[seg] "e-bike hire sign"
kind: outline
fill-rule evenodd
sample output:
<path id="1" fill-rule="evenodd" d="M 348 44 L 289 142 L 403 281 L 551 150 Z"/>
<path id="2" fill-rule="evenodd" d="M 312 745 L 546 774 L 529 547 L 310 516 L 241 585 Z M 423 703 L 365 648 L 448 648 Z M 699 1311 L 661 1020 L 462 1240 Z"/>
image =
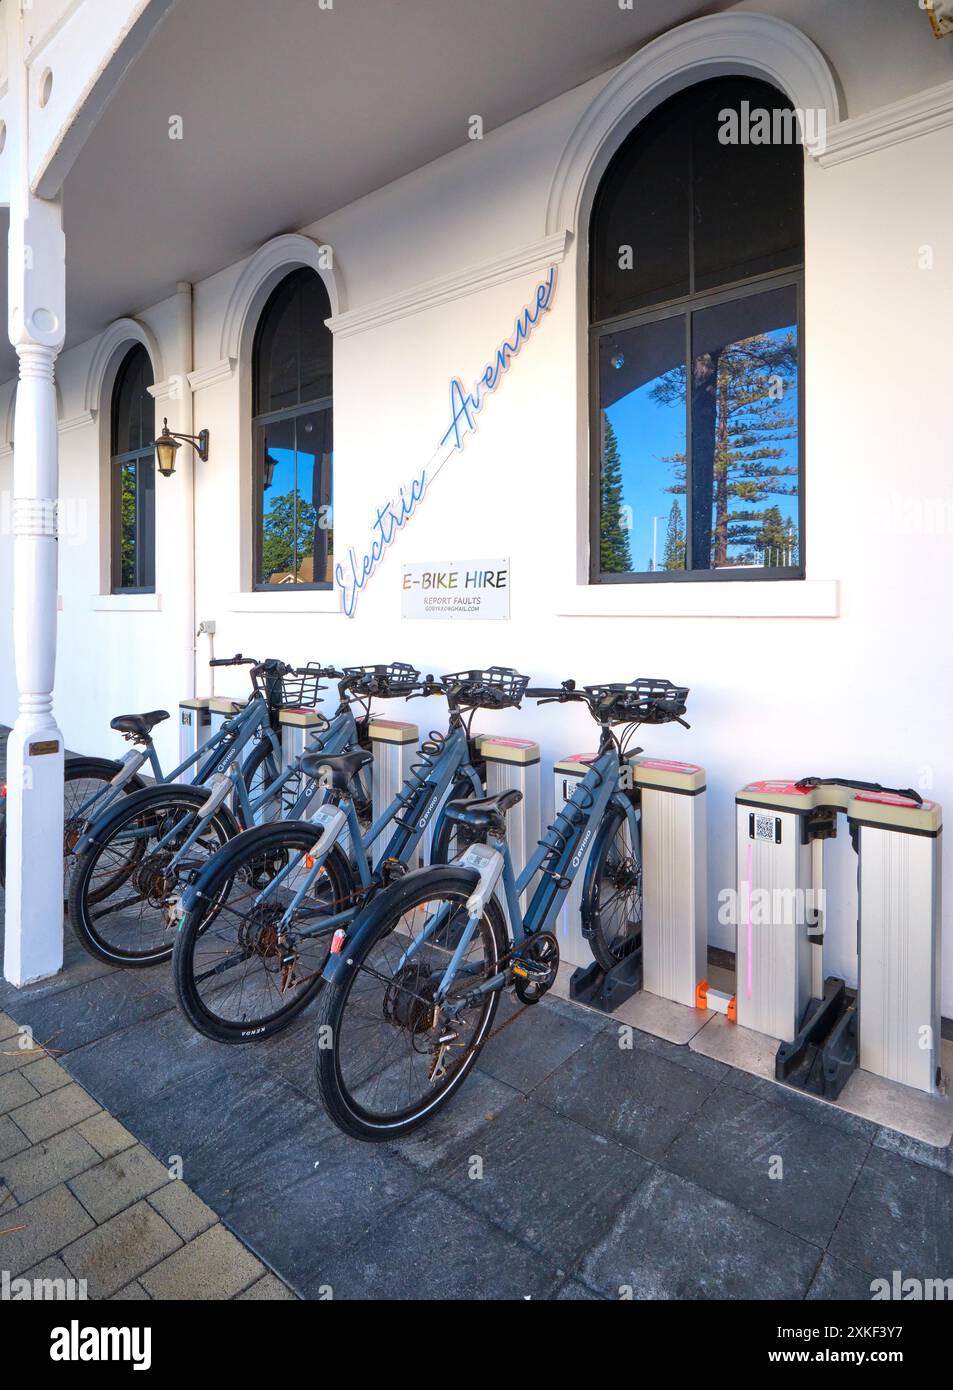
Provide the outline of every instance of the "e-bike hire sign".
<path id="1" fill-rule="evenodd" d="M 335 567 L 335 583 L 341 595 L 342 612 L 353 618 L 359 596 L 389 548 L 420 505 L 436 476 L 452 455 L 462 449 L 467 435 L 477 429 L 479 413 L 509 371 L 513 361 L 533 333 L 552 300 L 556 279 L 556 267 L 552 266 L 537 287 L 531 302 L 519 314 L 512 336 L 503 340 L 471 389 L 467 391 L 458 377 L 450 382 L 451 421 L 434 454 L 420 472 L 375 510 L 368 548 L 360 559 L 353 547 L 349 548 L 346 560 Z M 501 562 L 484 562 L 485 569 Z M 484 613 L 476 616 L 509 616 Z"/>
<path id="2" fill-rule="evenodd" d="M 402 617 L 415 619 L 434 618 L 473 619 L 509 619 L 510 576 L 508 559 L 404 564 L 402 574 Z"/>

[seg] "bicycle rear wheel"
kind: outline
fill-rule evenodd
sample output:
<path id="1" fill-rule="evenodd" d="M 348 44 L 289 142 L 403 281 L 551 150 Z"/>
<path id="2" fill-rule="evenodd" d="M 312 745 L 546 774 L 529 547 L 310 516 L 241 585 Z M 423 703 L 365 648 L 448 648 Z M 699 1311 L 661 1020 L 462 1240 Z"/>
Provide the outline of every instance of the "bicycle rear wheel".
<path id="1" fill-rule="evenodd" d="M 194 1028 L 216 1041 L 234 1043 L 261 1040 L 281 1030 L 310 1002 L 322 985 L 321 974 L 329 953 L 332 930 L 322 928 L 322 919 L 342 911 L 352 899 L 353 878 L 346 858 L 336 844 L 289 924 L 280 923 L 307 871 L 305 857 L 314 845 L 317 831 L 305 822 L 296 821 L 258 827 L 239 835 L 195 882 L 196 905 L 183 914 L 175 940 L 173 970 L 178 1003 Z M 259 901 L 262 890 L 286 869 L 285 876 L 263 903 Z"/>
<path id="2" fill-rule="evenodd" d="M 68 899 L 70 877 L 73 866 L 75 845 L 88 824 L 99 814 L 98 804 L 103 802 L 112 780 L 122 770 L 119 761 L 101 758 L 71 757 L 66 759 L 64 771 L 64 907 Z M 0 812 L 0 887 L 5 886 L 6 856 L 6 816 Z M 128 795 L 143 789 L 145 783 L 135 774 L 123 787 L 123 794 Z"/>
<path id="3" fill-rule="evenodd" d="M 338 978 L 325 985 L 318 1006 L 317 1081 L 328 1113 L 341 1130 L 361 1140 L 381 1141 L 409 1133 L 449 1100 L 472 1068 L 489 1033 L 498 1004 L 498 990 L 479 995 L 452 1020 L 434 1003 L 434 995 L 467 922 L 466 903 L 476 881 L 473 872 L 452 867 L 427 870 L 401 881 L 376 898 L 359 925 L 360 940 L 346 946 Z M 491 898 L 479 922 L 450 990 L 450 1001 L 462 1001 L 497 972 L 507 944 L 503 916 L 497 900 Z M 421 934 L 439 913 L 437 929 L 426 941 Z"/>
<path id="4" fill-rule="evenodd" d="M 178 892 L 239 829 L 228 809 L 222 805 L 208 820 L 196 842 L 177 866 L 170 863 L 198 824 L 199 809 L 208 795 L 205 788 L 169 784 L 150 788 L 126 800 L 98 827 L 97 837 L 77 860 L 70 884 L 69 921 L 80 943 L 96 958 L 114 965 L 145 967 L 170 959 L 173 947 L 173 931 L 178 919 Z"/>
<path id="5" fill-rule="evenodd" d="M 642 937 L 642 863 L 639 834 L 630 832 L 628 820 L 621 808 L 611 805 L 599 834 L 599 841 L 593 852 L 595 857 L 586 877 L 586 890 L 582 907 L 583 921 L 590 928 L 589 943 L 595 960 L 603 970 L 609 971 L 634 950 Z"/>

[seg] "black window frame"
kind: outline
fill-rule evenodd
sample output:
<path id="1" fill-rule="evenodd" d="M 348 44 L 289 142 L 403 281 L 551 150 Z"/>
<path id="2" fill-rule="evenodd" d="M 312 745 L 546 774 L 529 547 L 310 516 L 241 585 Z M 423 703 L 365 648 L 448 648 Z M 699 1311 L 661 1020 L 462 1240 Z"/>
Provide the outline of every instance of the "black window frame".
<path id="1" fill-rule="evenodd" d="M 130 372 L 133 359 L 140 359 L 148 365 L 148 375 L 154 378 L 151 360 L 143 344 L 134 344 L 124 355 L 115 376 L 110 401 L 110 448 L 109 471 L 110 515 L 110 595 L 147 595 L 156 593 L 155 573 L 156 568 L 155 479 L 156 474 L 154 441 L 137 449 L 117 452 L 118 414 L 122 392 Z M 152 584 L 126 586 L 121 583 L 122 565 L 122 540 L 121 517 L 122 491 L 121 480 L 124 467 L 131 462 L 136 463 L 138 484 L 138 465 L 151 462 L 153 471 L 153 508 L 151 532 L 146 541 L 151 545 L 151 562 Z M 136 573 L 141 572 L 138 538 L 136 544 Z M 154 416 L 154 402 L 150 395 L 151 408 Z"/>
<path id="2" fill-rule="evenodd" d="M 592 315 L 591 227 L 599 195 L 598 189 L 590 211 L 587 301 L 589 368 L 589 585 L 733 582 L 803 580 L 806 576 L 806 509 L 805 348 L 804 341 L 805 265 L 803 260 L 780 270 L 736 280 L 706 291 L 692 292 L 610 318 L 594 321 Z M 600 340 L 604 336 L 680 315 L 685 318 L 685 361 L 688 368 L 692 361 L 692 326 L 694 314 L 717 305 L 793 286 L 796 290 L 798 369 L 797 394 L 798 425 L 797 438 L 798 487 L 798 561 L 795 565 L 766 567 L 730 566 L 700 569 L 689 569 L 693 540 L 692 449 L 692 392 L 686 380 L 686 480 L 685 501 L 686 569 L 602 573 L 601 564 L 602 405 L 600 395 Z M 689 243 L 694 277 L 693 240 Z M 779 102 L 789 100 L 778 90 Z"/>
<path id="3" fill-rule="evenodd" d="M 299 267 L 290 271 L 274 286 L 259 316 L 252 347 L 252 477 L 253 501 L 252 592 L 267 593 L 318 591 L 329 592 L 333 590 L 333 581 L 301 582 L 297 580 L 283 584 L 268 583 L 261 580 L 263 548 L 264 510 L 264 459 L 258 446 L 259 428 L 327 410 L 331 415 L 330 427 L 333 452 L 334 415 L 333 410 L 333 341 L 332 337 L 331 394 L 271 411 L 255 413 L 258 402 L 258 376 L 262 336 L 274 300 L 287 286 L 290 279 L 313 275 L 327 292 L 318 273 L 309 267 Z M 330 491 L 333 518 L 333 464 L 332 460 Z M 298 376 L 300 395 L 301 361 L 299 357 Z M 333 522 L 331 532 L 333 545 Z"/>

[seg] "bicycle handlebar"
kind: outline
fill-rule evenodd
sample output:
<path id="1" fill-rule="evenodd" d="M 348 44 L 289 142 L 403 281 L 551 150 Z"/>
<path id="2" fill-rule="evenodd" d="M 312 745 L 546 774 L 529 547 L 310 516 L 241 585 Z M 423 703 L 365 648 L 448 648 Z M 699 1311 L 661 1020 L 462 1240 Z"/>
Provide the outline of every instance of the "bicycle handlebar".
<path id="1" fill-rule="evenodd" d="M 259 664 L 255 658 L 245 657 L 240 653 L 230 658 L 214 658 L 209 661 L 209 667 L 220 667 L 244 665 L 255 666 Z"/>

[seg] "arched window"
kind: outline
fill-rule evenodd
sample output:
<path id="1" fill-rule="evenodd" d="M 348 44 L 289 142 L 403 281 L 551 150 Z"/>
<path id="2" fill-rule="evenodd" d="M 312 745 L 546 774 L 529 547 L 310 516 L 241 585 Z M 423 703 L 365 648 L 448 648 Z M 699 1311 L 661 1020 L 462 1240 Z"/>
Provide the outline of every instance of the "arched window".
<path id="1" fill-rule="evenodd" d="M 111 526 L 111 590 L 115 593 L 153 592 L 155 587 L 155 461 L 154 457 L 155 417 L 154 402 L 147 389 L 153 384 L 153 372 L 149 356 L 144 346 L 138 345 L 130 350 L 121 363 L 112 392 L 110 464 Z"/>
<path id="2" fill-rule="evenodd" d="M 596 193 L 590 224 L 591 504 L 591 580 L 595 581 L 802 577 L 804 556 L 802 431 L 803 155 L 796 113 L 777 89 L 754 79 L 730 77 L 700 83 L 663 103 L 634 130 L 613 157 Z"/>
<path id="3" fill-rule="evenodd" d="M 267 301 L 257 328 L 253 352 L 255 545 L 255 587 L 269 589 L 280 584 L 330 589 L 332 578 L 332 336 L 325 323 L 331 312 L 327 291 L 320 277 L 311 269 L 298 269 L 281 281 Z"/>

